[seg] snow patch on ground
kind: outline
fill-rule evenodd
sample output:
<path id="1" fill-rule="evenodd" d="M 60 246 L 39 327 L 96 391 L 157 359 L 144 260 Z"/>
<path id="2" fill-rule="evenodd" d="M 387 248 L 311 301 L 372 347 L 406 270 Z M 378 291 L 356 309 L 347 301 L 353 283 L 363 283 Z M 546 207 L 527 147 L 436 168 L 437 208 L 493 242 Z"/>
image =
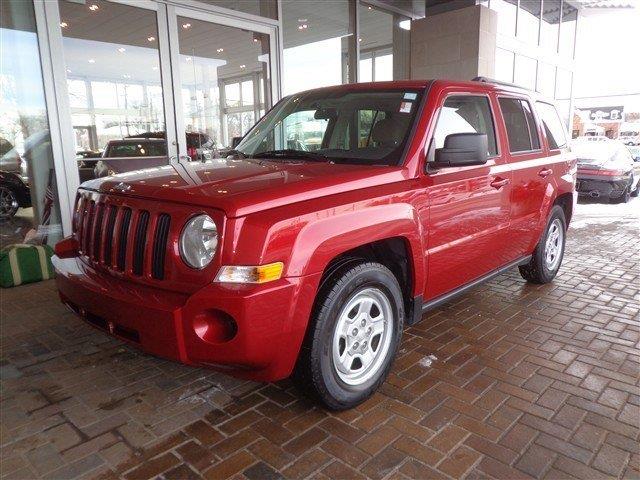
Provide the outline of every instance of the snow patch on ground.
<path id="1" fill-rule="evenodd" d="M 433 362 L 437 360 L 437 358 L 435 355 L 431 354 L 431 355 L 424 357 L 419 361 L 419 365 L 425 368 L 431 367 L 433 363 Z"/>
<path id="2" fill-rule="evenodd" d="M 628 203 L 618 204 L 612 204 L 600 202 L 586 201 L 582 201 L 577 204 L 573 218 L 570 227 L 577 229 L 584 228 L 593 225 L 604 225 L 618 223 L 640 226 L 640 198 L 633 198 Z"/>

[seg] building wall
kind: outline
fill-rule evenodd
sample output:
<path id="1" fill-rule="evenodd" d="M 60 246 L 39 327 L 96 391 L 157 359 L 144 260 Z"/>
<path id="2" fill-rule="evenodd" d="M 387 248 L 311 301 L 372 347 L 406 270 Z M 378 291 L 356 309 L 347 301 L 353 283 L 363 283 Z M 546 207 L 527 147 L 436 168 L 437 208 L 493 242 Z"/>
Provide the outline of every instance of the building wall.
<path id="1" fill-rule="evenodd" d="M 477 76 L 494 77 L 495 61 L 497 13 L 483 6 L 478 5 L 435 14 L 412 22 L 411 45 L 411 78 L 416 79 L 446 78 L 456 80 L 469 80 Z"/>

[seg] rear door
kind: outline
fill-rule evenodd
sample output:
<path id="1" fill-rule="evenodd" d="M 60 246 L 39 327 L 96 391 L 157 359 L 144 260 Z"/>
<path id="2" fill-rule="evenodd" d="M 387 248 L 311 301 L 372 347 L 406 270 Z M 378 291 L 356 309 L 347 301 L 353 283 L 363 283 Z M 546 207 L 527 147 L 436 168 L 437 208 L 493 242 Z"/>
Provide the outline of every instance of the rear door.
<path id="1" fill-rule="evenodd" d="M 509 205 L 511 173 L 508 166 L 500 153 L 499 143 L 496 138 L 494 113 L 496 106 L 490 95 L 483 93 L 473 94 L 448 90 L 442 94 L 438 116 L 433 136 L 429 144 L 429 161 L 437 148 L 442 148 L 447 135 L 458 133 L 487 133 L 490 159 L 483 165 L 434 169 L 428 168 L 426 181 L 430 182 L 429 190 L 429 217 L 423 226 L 428 238 L 428 272 L 424 298 L 428 301 L 447 293 L 503 265 L 506 261 L 502 247 L 507 240 L 509 221 Z"/>
<path id="2" fill-rule="evenodd" d="M 541 234 L 540 228 L 545 202 L 553 198 L 553 168 L 541 141 L 539 125 L 529 99 L 525 97 L 500 95 L 498 100 L 503 120 L 501 125 L 502 135 L 502 146 L 506 154 L 513 173 L 513 184 L 511 194 L 511 219 L 509 241 L 505 247 L 509 250 L 512 259 L 530 254 L 535 246 Z"/>

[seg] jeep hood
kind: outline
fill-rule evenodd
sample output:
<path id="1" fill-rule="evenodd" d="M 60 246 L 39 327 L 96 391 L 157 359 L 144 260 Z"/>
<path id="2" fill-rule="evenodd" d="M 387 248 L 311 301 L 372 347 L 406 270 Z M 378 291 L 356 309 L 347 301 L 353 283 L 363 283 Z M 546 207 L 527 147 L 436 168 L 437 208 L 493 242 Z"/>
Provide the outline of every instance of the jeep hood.
<path id="1" fill-rule="evenodd" d="M 406 171 L 400 167 L 351 165 L 292 160 L 218 159 L 209 161 L 167 165 L 143 170 L 133 171 L 88 181 L 82 184 L 81 188 L 108 194 L 124 195 L 163 201 L 182 203 L 223 210 L 228 217 L 236 217 L 289 204 L 358 189 L 372 187 L 406 179 Z"/>

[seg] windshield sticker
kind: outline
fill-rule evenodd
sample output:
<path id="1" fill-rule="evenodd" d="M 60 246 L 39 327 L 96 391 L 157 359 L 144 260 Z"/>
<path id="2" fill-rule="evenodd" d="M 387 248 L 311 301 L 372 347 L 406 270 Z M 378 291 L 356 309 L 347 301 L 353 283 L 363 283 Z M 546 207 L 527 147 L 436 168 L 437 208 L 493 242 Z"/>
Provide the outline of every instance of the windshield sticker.
<path id="1" fill-rule="evenodd" d="M 413 92 L 405 92 L 403 98 L 406 100 L 415 100 L 417 97 L 417 93 Z"/>
<path id="2" fill-rule="evenodd" d="M 401 102 L 399 112 L 402 113 L 410 113 L 412 109 L 413 103 L 411 102 Z"/>

